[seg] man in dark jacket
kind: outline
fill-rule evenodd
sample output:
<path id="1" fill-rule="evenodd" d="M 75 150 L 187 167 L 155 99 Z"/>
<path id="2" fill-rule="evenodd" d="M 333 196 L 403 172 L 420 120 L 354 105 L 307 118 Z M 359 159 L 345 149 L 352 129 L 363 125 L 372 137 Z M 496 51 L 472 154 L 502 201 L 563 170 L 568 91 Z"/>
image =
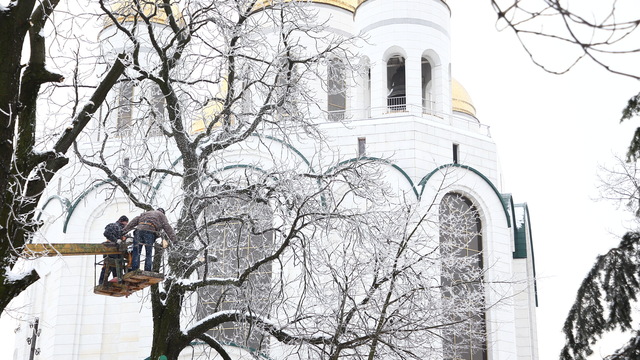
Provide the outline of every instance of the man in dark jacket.
<path id="1" fill-rule="evenodd" d="M 118 240 L 122 239 L 124 233 L 122 231 L 127 224 L 129 220 L 127 216 L 123 215 L 115 222 L 107 225 L 106 226 L 103 234 L 109 242 L 117 243 Z M 102 284 L 105 280 L 105 268 L 109 267 L 109 271 L 115 279 L 116 275 L 116 267 L 106 265 L 102 268 L 99 279 L 99 284 Z M 114 254 L 112 255 L 108 255 L 109 258 L 116 259 L 121 258 L 121 255 Z M 103 256 L 106 258 L 107 256 Z M 108 272 L 107 275 L 108 278 Z"/>
<path id="2" fill-rule="evenodd" d="M 176 238 L 175 232 L 166 218 L 164 209 L 159 208 L 156 210 L 148 211 L 132 219 L 123 230 L 124 234 L 135 228 L 132 255 L 132 270 L 138 270 L 140 265 L 140 257 L 141 247 L 144 243 L 145 249 L 145 260 L 144 271 L 151 271 L 152 265 L 152 255 L 154 240 L 160 236 L 160 231 L 164 231 L 172 242 L 175 242 Z"/>

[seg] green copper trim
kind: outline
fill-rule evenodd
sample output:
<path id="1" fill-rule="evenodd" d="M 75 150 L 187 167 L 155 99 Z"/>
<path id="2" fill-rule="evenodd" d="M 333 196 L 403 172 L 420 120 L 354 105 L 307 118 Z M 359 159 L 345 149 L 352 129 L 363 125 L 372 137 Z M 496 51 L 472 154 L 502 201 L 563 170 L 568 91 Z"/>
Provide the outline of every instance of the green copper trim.
<path id="1" fill-rule="evenodd" d="M 289 143 L 281 139 L 268 135 L 261 135 L 257 133 L 255 133 L 250 136 L 252 136 L 259 137 L 275 141 L 282 144 L 286 147 L 293 151 L 296 154 L 304 161 L 312 172 L 315 173 L 315 171 L 306 157 L 299 150 Z"/>
<path id="2" fill-rule="evenodd" d="M 49 197 L 41 208 L 41 212 L 38 214 L 37 219 L 39 221 L 42 215 L 42 211 L 44 211 L 51 201 L 56 200 L 57 200 L 63 205 L 64 209 L 65 212 L 69 211 L 69 209 L 71 206 L 71 202 L 66 198 L 64 198 L 58 195 L 54 195 Z"/>
<path id="3" fill-rule="evenodd" d="M 98 182 L 91 187 L 87 189 L 80 194 L 69 208 L 63 226 L 63 233 L 67 233 L 67 228 L 71 217 L 79 203 L 91 192 L 96 189 L 113 182 L 113 181 L 109 179 Z"/>
<path id="4" fill-rule="evenodd" d="M 518 259 L 527 258 L 527 254 L 526 247 L 527 243 L 526 239 L 528 234 L 529 241 L 528 244 L 530 247 L 531 259 L 533 274 L 533 280 L 536 308 L 538 305 L 538 299 L 537 278 L 535 262 L 535 256 L 534 252 L 532 231 L 531 228 L 529 211 L 527 203 L 515 204 L 515 207 L 523 208 L 524 214 L 524 221 L 522 229 L 517 229 L 516 234 L 516 250 L 513 254 L 513 259 Z M 522 237 L 518 243 L 518 237 Z M 521 256 L 523 251 L 525 256 Z M 517 252 L 519 256 L 515 256 Z"/>
<path id="5" fill-rule="evenodd" d="M 268 173 L 267 172 L 261 168 L 253 165 L 243 164 L 236 164 L 232 165 L 228 165 L 216 171 L 222 171 L 239 168 L 246 168 L 256 170 L 264 174 Z"/>
<path id="6" fill-rule="evenodd" d="M 413 182 L 409 176 L 402 168 L 395 164 L 385 159 L 374 157 L 363 156 L 363 157 L 353 158 L 339 162 L 338 164 L 329 168 L 325 173 L 325 174 L 339 166 L 350 163 L 356 162 L 362 160 L 368 160 L 377 161 L 390 166 L 399 172 L 406 179 L 418 200 L 420 197 L 416 188 Z"/>
<path id="7" fill-rule="evenodd" d="M 167 177 L 170 174 L 164 173 L 157 182 L 155 186 L 152 187 L 152 193 L 150 197 L 151 202 L 154 202 L 152 201 L 156 199 L 155 198 L 161 185 Z M 183 156 L 181 154 L 177 159 L 172 162 L 170 169 L 174 169 L 178 163 L 182 160 Z"/>
<path id="8" fill-rule="evenodd" d="M 501 194 L 492 182 L 483 174 L 479 171 L 469 166 L 460 164 L 456 164 L 450 163 L 438 167 L 422 178 L 418 184 L 418 186 L 422 186 L 419 197 L 421 197 L 424 191 L 426 184 L 433 175 L 441 170 L 445 168 L 452 167 L 456 167 L 464 169 L 472 172 L 477 175 L 487 183 L 492 189 L 500 201 L 501 202 L 508 225 L 508 227 L 512 228 L 512 222 L 509 213 L 508 208 Z"/>

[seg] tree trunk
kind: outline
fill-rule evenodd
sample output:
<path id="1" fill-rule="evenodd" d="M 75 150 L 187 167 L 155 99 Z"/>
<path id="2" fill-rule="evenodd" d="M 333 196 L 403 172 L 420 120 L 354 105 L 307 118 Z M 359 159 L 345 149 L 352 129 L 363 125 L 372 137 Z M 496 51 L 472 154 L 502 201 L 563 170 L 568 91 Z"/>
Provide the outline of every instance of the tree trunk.
<path id="1" fill-rule="evenodd" d="M 0 207 L 3 208 L 8 205 L 6 196 L 11 172 L 11 165 L 14 147 L 15 123 L 17 115 L 20 110 L 19 95 L 22 52 L 26 34 L 29 28 L 29 20 L 31 12 L 35 4 L 35 0 L 28 0 L 17 2 L 7 10 L 0 12 L 0 61 L 0 109 L 0 194 L 4 194 L 0 199 Z"/>
<path id="2" fill-rule="evenodd" d="M 153 320 L 154 326 L 151 353 L 151 359 L 156 360 L 162 356 L 166 356 L 167 360 L 177 360 L 180 353 L 190 342 L 180 332 L 180 313 L 182 296 L 176 295 L 173 291 L 163 306 L 161 302 L 157 290 L 157 285 L 153 285 L 156 289 L 152 289 L 153 315 Z"/>

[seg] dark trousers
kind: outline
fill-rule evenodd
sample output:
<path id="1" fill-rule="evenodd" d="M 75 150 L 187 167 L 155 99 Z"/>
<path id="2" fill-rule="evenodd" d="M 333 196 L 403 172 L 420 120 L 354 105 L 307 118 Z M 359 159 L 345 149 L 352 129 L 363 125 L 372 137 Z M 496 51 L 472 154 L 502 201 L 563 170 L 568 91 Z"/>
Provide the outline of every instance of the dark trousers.
<path id="1" fill-rule="evenodd" d="M 134 233 L 133 247 L 132 252 L 132 270 L 137 270 L 140 266 L 140 261 L 141 249 L 144 244 L 145 250 L 145 258 L 144 271 L 151 271 L 152 265 L 152 256 L 153 246 L 157 235 L 153 232 L 142 230 L 136 230 Z"/>
<path id="2" fill-rule="evenodd" d="M 107 259 L 107 256 L 104 256 L 104 264 L 101 271 L 99 279 L 99 284 L 103 284 L 106 280 L 108 280 L 109 273 L 111 274 L 112 278 L 116 278 L 117 276 L 117 270 L 116 266 L 112 262 Z M 119 255 L 108 255 L 109 258 L 114 259 L 119 259 L 122 257 Z M 108 269 L 107 277 L 105 280 L 105 270 Z"/>

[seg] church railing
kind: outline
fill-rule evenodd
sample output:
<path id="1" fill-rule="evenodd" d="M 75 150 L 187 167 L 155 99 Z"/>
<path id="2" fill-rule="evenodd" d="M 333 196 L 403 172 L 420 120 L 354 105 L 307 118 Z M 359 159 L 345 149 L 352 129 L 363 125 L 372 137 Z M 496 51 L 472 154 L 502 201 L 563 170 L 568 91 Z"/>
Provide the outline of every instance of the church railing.
<path id="1" fill-rule="evenodd" d="M 470 116 L 459 114 L 447 114 L 436 111 L 433 107 L 427 108 L 421 106 L 409 104 L 399 105 L 391 110 L 389 106 L 365 108 L 363 109 L 350 109 L 326 112 L 325 119 L 331 122 L 340 121 L 347 121 L 345 122 L 382 118 L 402 116 L 414 116 L 422 118 L 442 124 L 446 124 L 458 129 L 462 129 L 468 131 L 491 137 L 489 126 L 481 123 L 476 119 Z"/>

